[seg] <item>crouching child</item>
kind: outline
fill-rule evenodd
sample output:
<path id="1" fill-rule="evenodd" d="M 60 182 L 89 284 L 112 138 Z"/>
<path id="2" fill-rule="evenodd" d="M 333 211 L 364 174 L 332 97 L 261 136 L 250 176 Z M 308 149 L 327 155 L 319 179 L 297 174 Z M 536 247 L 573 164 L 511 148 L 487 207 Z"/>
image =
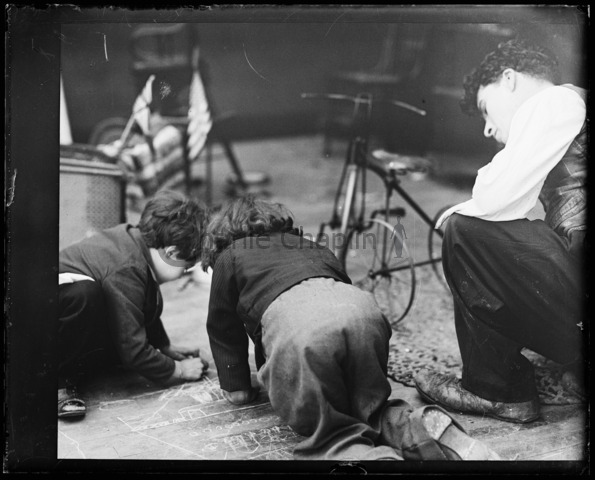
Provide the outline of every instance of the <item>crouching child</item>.
<path id="1" fill-rule="evenodd" d="M 457 422 L 439 407 L 431 406 L 415 409 L 401 399 L 389 400 L 391 387 L 386 377 L 391 327 L 370 294 L 354 286 L 334 254 L 327 248 L 305 239 L 294 225 L 292 215 L 281 205 L 246 197 L 230 203 L 213 216 L 206 230 L 202 253 L 203 268 L 213 267 L 207 327 L 212 352 L 224 397 L 233 404 L 246 404 L 255 401 L 261 387 L 265 388 L 274 411 L 296 432 L 306 438 L 294 449 L 294 458 L 306 460 L 477 460 L 498 459 L 497 455 L 482 443 L 468 436 Z M 254 341 L 258 384 L 253 385 L 249 363 L 249 337 Z"/>
<path id="2" fill-rule="evenodd" d="M 77 387 L 84 377 L 113 365 L 121 365 L 158 384 L 167 385 L 179 382 L 199 380 L 208 366 L 200 357 L 199 349 L 171 345 L 161 319 L 163 305 L 160 284 L 180 278 L 186 270 L 194 266 L 200 257 L 206 210 L 199 202 L 176 192 L 164 190 L 159 192 L 147 202 L 137 226 L 123 224 L 101 231 L 90 237 L 64 248 L 59 254 L 59 303 L 58 336 L 59 355 L 58 418 L 86 415 L 85 401 L 78 394 Z"/>

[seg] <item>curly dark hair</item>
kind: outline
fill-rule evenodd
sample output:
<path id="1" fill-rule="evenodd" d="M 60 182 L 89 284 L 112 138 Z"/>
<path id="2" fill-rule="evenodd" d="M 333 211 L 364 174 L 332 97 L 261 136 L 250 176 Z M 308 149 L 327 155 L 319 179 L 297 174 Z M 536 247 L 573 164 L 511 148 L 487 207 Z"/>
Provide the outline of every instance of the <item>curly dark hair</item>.
<path id="1" fill-rule="evenodd" d="M 147 203 L 143 211 L 138 225 L 143 239 L 149 248 L 163 248 L 169 246 L 174 246 L 178 248 L 180 258 L 195 263 L 200 257 L 205 225 L 208 220 L 208 211 L 201 201 L 192 197 L 188 197 L 178 192 L 167 190 L 161 190 L 156 193 Z"/>
<path id="2" fill-rule="evenodd" d="M 294 220 L 293 215 L 284 205 L 255 198 L 253 195 L 246 195 L 223 206 L 218 212 L 213 214 L 207 227 L 203 242 L 201 260 L 203 269 L 206 271 L 209 267 L 213 267 L 220 253 L 236 240 L 247 237 L 265 236 L 275 233 L 287 233 L 301 235 L 301 229 L 294 227 Z"/>
<path id="3" fill-rule="evenodd" d="M 498 81 L 503 71 L 509 68 L 542 79 L 558 83 L 558 62 L 555 56 L 545 48 L 517 39 L 513 39 L 499 44 L 496 50 L 488 54 L 477 68 L 464 78 L 464 96 L 460 101 L 460 105 L 463 112 L 469 115 L 475 115 L 479 113 L 477 106 L 477 95 L 479 88 Z"/>

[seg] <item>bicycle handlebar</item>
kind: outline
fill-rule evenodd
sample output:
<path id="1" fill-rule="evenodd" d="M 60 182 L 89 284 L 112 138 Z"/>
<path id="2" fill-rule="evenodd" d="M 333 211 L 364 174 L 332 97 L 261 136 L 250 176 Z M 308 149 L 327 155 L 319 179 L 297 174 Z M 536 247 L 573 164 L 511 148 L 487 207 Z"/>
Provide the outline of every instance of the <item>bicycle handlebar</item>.
<path id="1" fill-rule="evenodd" d="M 324 98 L 332 100 L 347 100 L 356 103 L 366 103 L 370 104 L 374 101 L 371 96 L 367 97 L 330 93 L 302 93 L 301 98 Z M 426 116 L 427 112 L 405 102 L 394 100 L 381 99 L 376 102 L 387 103 L 409 110 L 422 116 Z"/>

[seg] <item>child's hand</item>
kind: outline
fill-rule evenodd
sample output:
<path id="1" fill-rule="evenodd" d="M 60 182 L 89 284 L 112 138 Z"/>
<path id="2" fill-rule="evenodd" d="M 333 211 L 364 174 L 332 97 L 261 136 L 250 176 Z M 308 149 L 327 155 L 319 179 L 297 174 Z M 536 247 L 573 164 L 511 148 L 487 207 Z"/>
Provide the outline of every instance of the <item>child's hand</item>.
<path id="1" fill-rule="evenodd" d="M 200 349 L 196 348 L 182 347 L 178 346 L 170 345 L 160 348 L 161 352 L 166 355 L 176 360 L 181 361 L 188 358 L 200 358 Z"/>
<path id="2" fill-rule="evenodd" d="M 235 405 L 240 405 L 252 402 L 257 396 L 259 392 L 260 388 L 258 387 L 252 387 L 248 390 L 241 390 L 232 392 L 228 392 L 222 389 L 223 396 L 231 403 Z"/>
<path id="3" fill-rule="evenodd" d="M 178 363 L 181 366 L 180 379 L 187 381 L 192 381 L 199 380 L 208 367 L 208 362 L 200 358 L 187 358 Z"/>

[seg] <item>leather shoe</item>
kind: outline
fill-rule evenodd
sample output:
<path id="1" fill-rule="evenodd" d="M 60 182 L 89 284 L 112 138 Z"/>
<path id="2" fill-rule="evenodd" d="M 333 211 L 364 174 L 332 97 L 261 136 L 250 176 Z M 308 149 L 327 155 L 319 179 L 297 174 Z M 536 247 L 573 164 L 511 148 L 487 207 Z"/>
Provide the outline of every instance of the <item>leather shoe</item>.
<path id="1" fill-rule="evenodd" d="M 58 418 L 83 417 L 86 413 L 86 406 L 84 401 L 80 398 L 78 396 L 75 388 L 69 387 L 71 388 L 63 388 L 58 390 Z"/>
<path id="2" fill-rule="evenodd" d="M 453 375 L 448 375 L 436 372 L 432 372 L 424 369 L 418 372 L 414 379 L 416 388 L 424 400 L 441 406 L 452 411 L 488 416 L 500 420 L 516 423 L 529 423 L 540 417 L 539 400 L 533 399 L 528 401 L 515 403 L 497 402 L 487 400 L 472 393 L 462 387 L 460 380 Z"/>
<path id="3" fill-rule="evenodd" d="M 471 460 L 475 461 L 490 460 L 501 460 L 501 457 L 484 443 L 469 436 L 462 426 L 439 407 L 435 406 L 424 407 L 424 412 L 422 416 L 422 423 L 431 438 L 435 440 L 445 458 L 449 460 Z"/>
<path id="4" fill-rule="evenodd" d="M 469 436 L 463 427 L 441 407 L 436 405 L 429 405 L 411 410 L 407 422 L 400 430 L 399 448 L 394 447 L 397 452 L 401 452 L 404 460 L 420 461 L 433 460 L 469 460 L 474 461 L 501 460 L 501 457 L 486 444 Z"/>

